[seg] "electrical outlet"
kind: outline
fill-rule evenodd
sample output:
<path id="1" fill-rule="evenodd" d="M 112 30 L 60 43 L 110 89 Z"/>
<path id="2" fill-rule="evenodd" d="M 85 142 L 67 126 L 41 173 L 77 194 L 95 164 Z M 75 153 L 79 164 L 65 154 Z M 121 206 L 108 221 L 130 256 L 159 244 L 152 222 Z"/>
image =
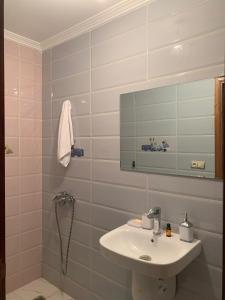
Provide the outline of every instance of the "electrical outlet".
<path id="1" fill-rule="evenodd" d="M 197 169 L 198 167 L 198 161 L 194 160 L 191 162 L 191 168 L 193 168 Z"/>
<path id="2" fill-rule="evenodd" d="M 191 168 L 196 169 L 205 169 L 205 166 L 206 162 L 201 160 L 202 161 L 194 160 L 191 162 Z"/>

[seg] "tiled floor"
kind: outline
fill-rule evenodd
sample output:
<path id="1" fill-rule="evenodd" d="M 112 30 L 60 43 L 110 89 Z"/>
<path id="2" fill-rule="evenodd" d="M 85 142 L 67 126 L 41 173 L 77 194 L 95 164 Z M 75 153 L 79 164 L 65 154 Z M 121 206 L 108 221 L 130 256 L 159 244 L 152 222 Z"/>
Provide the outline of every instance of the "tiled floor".
<path id="1" fill-rule="evenodd" d="M 39 296 L 43 296 L 44 297 L 48 300 L 74 300 L 69 296 L 58 289 L 58 288 L 51 284 L 49 282 L 42 278 L 39 279 L 34 281 L 22 287 L 7 295 L 6 300 L 31 300 L 35 299 Z"/>

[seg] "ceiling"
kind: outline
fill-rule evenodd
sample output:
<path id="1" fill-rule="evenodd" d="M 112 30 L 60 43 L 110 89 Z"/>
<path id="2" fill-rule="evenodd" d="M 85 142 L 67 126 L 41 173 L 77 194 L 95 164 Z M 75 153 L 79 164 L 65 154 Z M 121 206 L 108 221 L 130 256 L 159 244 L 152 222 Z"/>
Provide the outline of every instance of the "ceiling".
<path id="1" fill-rule="evenodd" d="M 41 42 L 73 26 L 82 22 L 106 9 L 123 1 L 124 0 L 5 0 L 5 29 L 38 42 Z"/>

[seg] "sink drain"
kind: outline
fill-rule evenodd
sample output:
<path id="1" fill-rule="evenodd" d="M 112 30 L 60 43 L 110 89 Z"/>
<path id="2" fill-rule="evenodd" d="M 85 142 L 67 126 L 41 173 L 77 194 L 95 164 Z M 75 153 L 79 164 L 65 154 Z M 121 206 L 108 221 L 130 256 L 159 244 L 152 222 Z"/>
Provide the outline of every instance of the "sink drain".
<path id="1" fill-rule="evenodd" d="M 151 261 L 152 257 L 151 259 L 151 256 L 147 255 L 142 255 L 138 257 L 140 258 L 139 259 L 146 261 Z"/>

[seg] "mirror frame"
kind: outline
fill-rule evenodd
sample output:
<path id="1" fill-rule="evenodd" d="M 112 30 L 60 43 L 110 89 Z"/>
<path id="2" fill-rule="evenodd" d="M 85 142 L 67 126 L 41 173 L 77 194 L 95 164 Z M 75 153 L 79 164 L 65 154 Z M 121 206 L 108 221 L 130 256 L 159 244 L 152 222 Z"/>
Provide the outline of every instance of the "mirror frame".
<path id="1" fill-rule="evenodd" d="M 223 144 L 223 128 L 225 131 L 225 126 L 223 126 L 225 116 L 223 116 L 223 108 L 224 96 L 223 89 L 225 82 L 225 75 L 221 76 L 215 77 L 210 78 L 215 80 L 215 87 L 214 98 L 215 96 L 214 110 L 215 120 L 214 118 L 215 138 L 215 147 L 214 151 L 215 155 L 215 176 L 214 178 L 194 176 L 190 175 L 185 175 L 169 173 L 158 173 L 150 170 L 148 171 L 141 171 L 134 169 L 130 169 L 122 168 L 121 159 L 120 162 L 120 170 L 124 171 L 128 171 L 139 172 L 149 174 L 155 174 L 173 176 L 181 176 L 189 178 L 197 178 L 217 180 L 223 180 L 224 172 L 223 164 L 224 160 L 223 158 L 224 154 Z M 134 91 L 133 93 L 141 92 L 150 90 L 155 88 L 148 89 L 144 89 L 139 91 Z M 191 81 L 187 81 L 183 82 L 184 84 L 194 82 L 199 80 L 195 80 Z M 120 111 L 121 109 L 121 96 L 125 94 L 120 94 Z M 121 156 L 121 147 L 120 149 L 120 158 Z M 120 124 L 121 122 L 121 115 L 120 117 Z M 120 130 L 120 136 L 121 134 L 121 128 Z M 169 84 L 165 86 L 170 86 Z"/>
<path id="2" fill-rule="evenodd" d="M 223 179 L 223 251 L 222 249 L 223 253 L 222 272 L 222 300 L 225 300 L 225 192 L 224 177 Z M 222 143 L 223 155 L 222 159 L 223 159 L 222 167 L 223 171 L 224 174 L 225 168 L 225 82 L 222 82 L 221 86 L 222 102 L 222 123 L 223 133 L 221 137 Z"/>
<path id="3" fill-rule="evenodd" d="M 222 77 L 217 77 L 215 80 L 215 88 L 216 86 L 215 93 L 215 177 L 218 178 L 223 179 L 223 138 L 222 140 L 223 132 L 223 117 L 224 119 L 223 112 L 223 101 L 224 103 L 223 94 L 223 88 L 225 81 L 225 76 L 220 76 Z"/>

